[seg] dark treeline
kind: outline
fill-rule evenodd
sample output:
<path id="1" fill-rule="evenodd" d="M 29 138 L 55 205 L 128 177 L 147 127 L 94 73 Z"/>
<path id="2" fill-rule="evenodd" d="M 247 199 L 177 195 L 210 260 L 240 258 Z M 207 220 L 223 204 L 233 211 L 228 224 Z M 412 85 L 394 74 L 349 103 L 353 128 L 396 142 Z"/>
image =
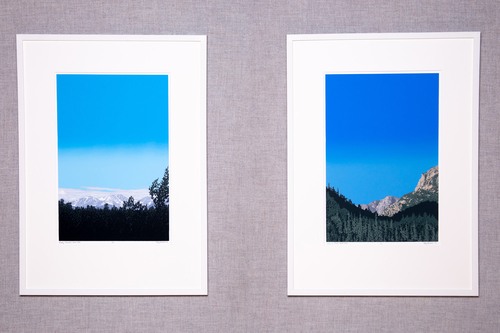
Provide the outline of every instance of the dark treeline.
<path id="1" fill-rule="evenodd" d="M 100 209 L 90 206 L 73 208 L 71 203 L 65 203 L 64 200 L 59 200 L 59 235 L 61 241 L 136 241 L 140 240 L 157 241 L 166 241 L 169 237 L 169 220 L 168 207 L 160 210 L 154 208 L 138 207 L 116 207 Z"/>
<path id="2" fill-rule="evenodd" d="M 326 192 L 326 221 L 327 241 L 336 242 L 414 242 L 420 241 L 429 242 L 438 240 L 438 203 L 429 201 L 423 202 L 397 213 L 393 217 L 379 216 L 354 204 L 348 199 L 333 188 L 327 187 Z"/>
<path id="3" fill-rule="evenodd" d="M 161 181 L 155 180 L 149 188 L 150 195 L 154 203 L 154 207 L 147 207 L 139 202 L 134 202 L 134 198 L 130 197 L 128 201 L 124 201 L 122 207 L 110 207 L 106 204 L 103 210 L 92 206 L 82 207 L 72 207 L 72 203 L 67 203 L 63 200 L 59 200 L 59 241 L 169 241 L 169 177 L 167 168 Z"/>

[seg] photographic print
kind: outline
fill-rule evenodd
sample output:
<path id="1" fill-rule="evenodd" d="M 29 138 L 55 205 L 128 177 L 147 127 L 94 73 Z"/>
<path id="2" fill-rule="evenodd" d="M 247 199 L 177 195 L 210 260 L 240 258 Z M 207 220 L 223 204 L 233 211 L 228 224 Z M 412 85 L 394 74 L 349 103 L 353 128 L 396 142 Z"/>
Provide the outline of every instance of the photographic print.
<path id="1" fill-rule="evenodd" d="M 168 75 L 77 74 L 57 74 L 58 166 L 59 192 L 59 241 L 168 241 L 169 235 L 168 107 Z"/>
<path id="2" fill-rule="evenodd" d="M 288 294 L 296 296 L 309 295 L 377 295 L 478 296 L 477 218 L 478 208 L 478 146 L 479 32 L 452 33 L 399 33 L 287 35 L 287 105 L 288 247 Z"/>
<path id="3" fill-rule="evenodd" d="M 208 291 L 207 265 L 206 90 L 206 35 L 38 35 L 17 35 L 19 123 L 19 229 L 20 295 L 206 295 Z"/>
<path id="4" fill-rule="evenodd" d="M 384 74 L 327 74 L 325 78 L 326 104 L 326 230 L 328 242 L 438 242 L 438 199 L 439 195 L 438 136 L 439 73 L 388 73 Z"/>

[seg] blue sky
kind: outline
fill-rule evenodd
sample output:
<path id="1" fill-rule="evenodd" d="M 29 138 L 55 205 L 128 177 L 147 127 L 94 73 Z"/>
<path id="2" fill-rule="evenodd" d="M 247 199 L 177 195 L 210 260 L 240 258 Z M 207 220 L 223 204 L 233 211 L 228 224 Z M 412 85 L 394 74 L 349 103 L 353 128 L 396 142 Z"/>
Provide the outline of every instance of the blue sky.
<path id="1" fill-rule="evenodd" d="M 78 188 L 95 187 L 128 189 L 147 188 L 155 178 L 161 178 L 168 163 L 168 75 L 160 75 L 57 74 L 58 161 L 59 173 L 59 188 Z"/>
<path id="2" fill-rule="evenodd" d="M 413 190 L 422 173 L 434 166 L 438 165 L 438 101 L 439 77 L 437 73 L 411 73 L 407 74 L 326 74 L 326 182 L 337 189 L 356 204 L 368 203 L 390 195 L 399 197 Z"/>

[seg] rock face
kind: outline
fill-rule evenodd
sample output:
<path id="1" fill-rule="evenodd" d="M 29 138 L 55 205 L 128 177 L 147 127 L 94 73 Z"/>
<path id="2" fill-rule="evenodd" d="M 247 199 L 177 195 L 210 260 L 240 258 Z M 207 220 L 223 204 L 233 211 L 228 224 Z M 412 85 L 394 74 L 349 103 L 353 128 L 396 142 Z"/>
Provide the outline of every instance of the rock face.
<path id="1" fill-rule="evenodd" d="M 377 212 L 377 214 L 381 215 L 387 207 L 394 203 L 398 200 L 398 198 L 393 196 L 387 196 L 381 200 L 376 200 L 368 204 L 365 204 L 361 205 L 361 208 L 371 211 L 373 213 Z"/>
<path id="2" fill-rule="evenodd" d="M 400 211 L 418 204 L 425 201 L 433 201 L 438 202 L 438 174 L 438 166 L 435 166 L 423 174 L 422 175 L 417 184 L 414 191 L 404 195 L 399 200 L 394 203 L 390 205 L 378 215 L 392 216 Z"/>
<path id="3" fill-rule="evenodd" d="M 421 191 L 425 191 L 438 192 L 438 166 L 435 166 L 422 175 L 418 182 L 416 187 L 415 188 L 414 192 Z"/>

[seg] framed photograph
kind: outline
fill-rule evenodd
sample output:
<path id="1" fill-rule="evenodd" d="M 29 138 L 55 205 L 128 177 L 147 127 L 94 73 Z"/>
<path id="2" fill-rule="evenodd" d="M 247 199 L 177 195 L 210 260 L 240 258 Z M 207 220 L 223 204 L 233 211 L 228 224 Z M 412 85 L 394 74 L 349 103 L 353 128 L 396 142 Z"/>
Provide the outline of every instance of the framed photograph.
<path id="1" fill-rule="evenodd" d="M 478 296 L 478 148 L 479 50 L 480 34 L 476 32 L 458 33 L 341 34 L 325 35 L 289 35 L 287 40 L 288 56 L 288 295 L 391 295 Z"/>
<path id="2" fill-rule="evenodd" d="M 19 134 L 20 198 L 20 295 L 207 295 L 206 96 L 206 36 L 18 35 Z"/>

